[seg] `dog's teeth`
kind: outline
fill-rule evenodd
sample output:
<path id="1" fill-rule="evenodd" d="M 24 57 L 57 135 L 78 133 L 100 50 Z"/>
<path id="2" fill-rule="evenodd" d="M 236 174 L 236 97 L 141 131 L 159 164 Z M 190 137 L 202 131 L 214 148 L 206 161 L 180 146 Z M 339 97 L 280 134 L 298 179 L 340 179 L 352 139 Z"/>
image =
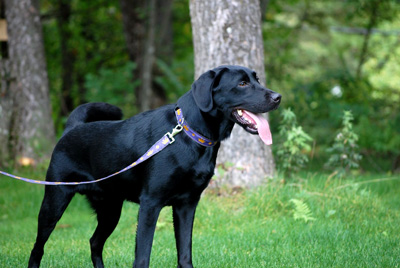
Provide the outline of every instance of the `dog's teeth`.
<path id="1" fill-rule="evenodd" d="M 237 110 L 238 115 L 240 116 L 244 115 L 243 114 L 242 110 Z"/>

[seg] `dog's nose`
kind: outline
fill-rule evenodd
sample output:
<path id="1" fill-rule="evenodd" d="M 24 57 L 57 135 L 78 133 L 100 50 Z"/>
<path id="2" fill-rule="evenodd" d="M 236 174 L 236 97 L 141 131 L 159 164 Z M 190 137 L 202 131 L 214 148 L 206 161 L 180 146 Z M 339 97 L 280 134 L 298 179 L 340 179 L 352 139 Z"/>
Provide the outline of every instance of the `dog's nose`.
<path id="1" fill-rule="evenodd" d="M 271 100 L 275 103 L 280 103 L 282 95 L 281 97 L 281 94 L 275 92 L 271 94 Z"/>

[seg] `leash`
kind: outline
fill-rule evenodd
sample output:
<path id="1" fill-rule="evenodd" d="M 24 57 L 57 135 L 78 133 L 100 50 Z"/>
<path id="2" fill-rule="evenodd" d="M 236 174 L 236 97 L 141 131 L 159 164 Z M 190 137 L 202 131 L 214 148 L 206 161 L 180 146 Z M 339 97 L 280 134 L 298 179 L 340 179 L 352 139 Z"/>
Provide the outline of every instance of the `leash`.
<path id="1" fill-rule="evenodd" d="M 140 157 L 134 162 L 126 167 L 112 174 L 102 178 L 91 181 L 73 182 L 58 182 L 44 181 L 34 180 L 22 177 L 7 173 L 1 170 L 0 173 L 6 176 L 19 180 L 34 184 L 47 185 L 78 185 L 96 183 L 107 179 L 117 175 L 126 171 L 132 168 L 145 161 L 159 152 L 175 141 L 174 136 L 181 132 L 184 128 L 178 123 L 172 131 L 172 133 L 168 132 L 159 140 L 144 154 Z"/>
<path id="2" fill-rule="evenodd" d="M 214 142 L 197 133 L 190 128 L 186 123 L 183 117 L 182 112 L 180 108 L 176 108 L 175 111 L 178 123 L 173 129 L 172 132 L 168 132 L 159 140 L 144 154 L 131 164 L 124 168 L 112 174 L 102 178 L 91 181 L 73 182 L 56 182 L 35 180 L 22 177 L 11 174 L 0 170 L 0 174 L 19 180 L 34 184 L 45 185 L 79 185 L 96 183 L 107 179 L 113 177 L 126 171 L 147 160 L 164 149 L 175 141 L 174 137 L 178 134 L 183 130 L 188 136 L 198 143 L 202 145 L 208 147 L 213 146 L 218 142 Z"/>

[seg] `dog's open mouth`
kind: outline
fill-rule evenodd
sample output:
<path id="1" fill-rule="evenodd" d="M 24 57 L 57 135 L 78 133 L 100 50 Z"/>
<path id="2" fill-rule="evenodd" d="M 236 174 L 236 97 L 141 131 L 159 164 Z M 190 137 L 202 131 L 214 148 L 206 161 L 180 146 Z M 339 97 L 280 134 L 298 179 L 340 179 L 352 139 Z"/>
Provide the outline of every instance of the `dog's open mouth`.
<path id="1" fill-rule="evenodd" d="M 270 145 L 272 144 L 272 137 L 268 121 L 260 114 L 255 114 L 245 110 L 241 109 L 235 109 L 232 113 L 238 123 L 247 131 L 253 134 L 258 134 L 262 140 L 265 144 Z"/>

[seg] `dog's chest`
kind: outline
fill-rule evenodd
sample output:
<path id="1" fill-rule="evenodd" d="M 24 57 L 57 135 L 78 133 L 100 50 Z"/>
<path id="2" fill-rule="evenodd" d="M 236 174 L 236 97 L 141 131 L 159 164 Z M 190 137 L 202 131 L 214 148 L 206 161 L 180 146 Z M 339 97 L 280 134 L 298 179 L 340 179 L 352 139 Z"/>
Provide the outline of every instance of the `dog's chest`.
<path id="1" fill-rule="evenodd" d="M 169 195 L 173 196 L 186 193 L 188 194 L 193 193 L 200 193 L 205 189 L 214 173 L 215 165 L 215 158 L 213 153 L 208 150 L 206 152 L 189 154 L 187 151 L 180 154 L 169 155 L 169 165 L 165 165 L 156 169 L 158 170 L 153 169 L 154 173 L 150 175 L 150 185 L 157 185 L 164 191 L 169 193 Z"/>

